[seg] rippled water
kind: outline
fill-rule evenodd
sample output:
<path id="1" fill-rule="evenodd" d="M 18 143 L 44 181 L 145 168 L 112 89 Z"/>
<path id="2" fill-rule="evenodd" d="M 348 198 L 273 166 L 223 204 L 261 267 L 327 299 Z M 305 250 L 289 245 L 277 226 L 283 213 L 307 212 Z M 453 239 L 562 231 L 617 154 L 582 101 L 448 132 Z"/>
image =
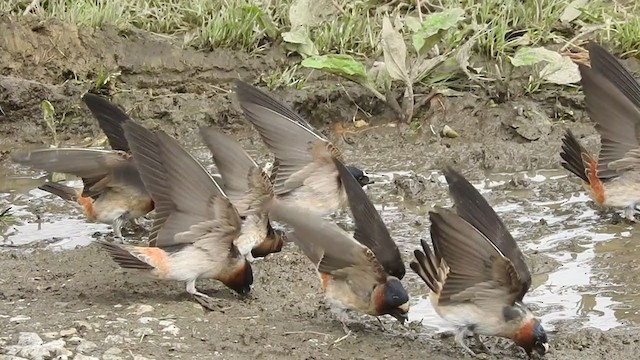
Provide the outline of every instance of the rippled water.
<path id="1" fill-rule="evenodd" d="M 559 323 L 569 323 L 573 327 L 593 327 L 605 330 L 625 326 L 635 326 L 640 320 L 638 313 L 640 302 L 637 297 L 640 260 L 640 238 L 638 228 L 625 223 L 611 224 L 611 216 L 594 210 L 588 197 L 576 187 L 574 179 L 568 179 L 565 171 L 541 171 L 513 174 L 491 173 L 484 181 L 473 183 L 489 200 L 519 243 L 528 259 L 533 275 L 533 287 L 524 299 L 542 320 L 546 328 L 552 330 Z M 33 178 L 24 177 L 17 181 L 1 183 L 0 211 L 11 205 L 11 214 L 20 220 L 20 224 L 0 224 L 3 238 L 0 242 L 0 249 L 9 250 L 34 246 L 63 250 L 89 244 L 96 235 L 110 233 L 110 225 L 86 223 L 78 207 L 34 188 L 44 179 L 37 176 Z M 445 191 L 441 198 L 422 206 L 393 192 L 393 176 L 409 176 L 411 172 L 374 172 L 376 183 L 366 187 L 408 261 L 413 250 L 419 247 L 419 238 L 428 238 L 428 210 L 434 205 L 451 205 Z M 438 331 L 448 329 L 448 325 L 437 316 L 426 297 L 427 287 L 408 269 L 407 278 L 419 284 L 412 293 L 410 320 L 422 320 L 424 326 Z M 446 190 L 445 178 L 436 171 L 419 175 Z M 205 163 L 210 165 L 210 158 L 204 149 L 198 149 L 194 154 Z M 515 177 L 527 183 L 524 187 L 512 186 L 508 183 Z M 16 168 L 0 169 L 2 174 L 13 174 Z"/>

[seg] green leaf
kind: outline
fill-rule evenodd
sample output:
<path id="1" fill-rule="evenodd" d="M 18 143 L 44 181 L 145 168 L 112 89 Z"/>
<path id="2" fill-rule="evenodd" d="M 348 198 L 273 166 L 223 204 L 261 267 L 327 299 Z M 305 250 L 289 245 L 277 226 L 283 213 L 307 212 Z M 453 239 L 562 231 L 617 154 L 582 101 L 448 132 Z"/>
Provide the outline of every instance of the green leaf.
<path id="1" fill-rule="evenodd" d="M 549 50 L 542 47 L 533 48 L 527 47 L 522 47 L 517 50 L 513 57 L 509 57 L 511 62 L 513 66 L 517 67 L 524 66 L 531 66 L 543 61 L 552 62 L 557 61 L 561 56 L 560 54 L 554 51 Z"/>
<path id="2" fill-rule="evenodd" d="M 301 27 L 293 31 L 282 33 L 282 37 L 286 44 L 286 48 L 290 51 L 294 51 L 306 57 L 311 56 L 318 55 L 318 51 L 313 41 L 309 38 L 308 33 L 306 29 Z"/>
<path id="3" fill-rule="evenodd" d="M 531 66 L 543 62 L 548 64 L 538 73 L 539 77 L 549 82 L 560 85 L 564 85 L 578 82 L 580 79 L 580 74 L 577 65 L 570 59 L 561 55 L 557 52 L 540 47 L 535 48 L 521 48 L 509 59 L 514 67 L 527 66 Z"/>
<path id="4" fill-rule="evenodd" d="M 366 76 L 374 87 L 385 92 L 390 88 L 391 84 L 391 79 L 387 70 L 384 62 L 376 61 L 368 71 Z"/>
<path id="5" fill-rule="evenodd" d="M 422 23 L 421 31 L 425 33 L 425 37 L 429 37 L 436 34 L 441 30 L 448 30 L 453 27 L 455 27 L 458 23 L 464 19 L 465 10 L 459 8 L 444 9 L 442 12 L 433 13 L 425 17 Z"/>
<path id="6" fill-rule="evenodd" d="M 393 27 L 388 16 L 384 15 L 382 27 L 382 45 L 385 65 L 390 76 L 394 79 L 409 83 L 410 81 L 406 68 L 406 46 L 402 35 L 396 30 Z"/>
<path id="7" fill-rule="evenodd" d="M 326 54 L 328 55 L 315 56 L 307 58 L 302 61 L 301 65 L 308 68 L 318 69 L 333 74 L 338 75 L 353 81 L 360 83 L 367 82 L 367 77 L 364 65 L 354 59 L 350 55 L 338 54 Z"/>
<path id="8" fill-rule="evenodd" d="M 416 17 L 411 16 L 407 16 L 405 19 L 405 23 L 406 25 L 411 31 L 416 32 L 420 30 L 422 26 L 418 18 Z"/>
<path id="9" fill-rule="evenodd" d="M 421 54 L 429 50 L 439 41 L 446 31 L 456 26 L 460 21 L 464 20 L 465 11 L 460 8 L 451 8 L 441 12 L 433 13 L 425 17 L 420 28 L 412 37 L 412 43 L 417 53 Z"/>
<path id="10" fill-rule="evenodd" d="M 320 25 L 325 19 L 335 18 L 338 13 L 338 9 L 331 0 L 294 0 L 289 7 L 289 18 L 291 26 L 291 29 L 295 29 L 301 26 L 311 26 L 311 27 Z"/>

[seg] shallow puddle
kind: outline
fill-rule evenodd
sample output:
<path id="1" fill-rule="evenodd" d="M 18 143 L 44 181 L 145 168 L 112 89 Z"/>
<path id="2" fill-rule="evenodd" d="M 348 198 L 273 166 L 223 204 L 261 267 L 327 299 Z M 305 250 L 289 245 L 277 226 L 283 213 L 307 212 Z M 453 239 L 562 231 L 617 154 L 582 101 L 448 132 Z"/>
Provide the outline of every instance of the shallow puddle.
<path id="1" fill-rule="evenodd" d="M 638 228 L 622 223 L 612 226 L 610 214 L 603 215 L 594 209 L 588 197 L 575 186 L 564 171 L 546 171 L 513 174 L 490 173 L 483 182 L 473 184 L 484 194 L 503 220 L 524 251 L 533 273 L 533 286 L 525 301 L 543 321 L 545 327 L 550 331 L 560 324 L 574 328 L 593 327 L 604 330 L 619 327 L 636 325 L 640 320 L 637 310 L 640 304 L 637 298 L 640 251 Z M 34 173 L 34 178 L 24 177 L 18 182 L 2 182 L 0 198 L 0 211 L 11 205 L 11 215 L 19 220 L 19 224 L 4 224 L 0 249 L 8 250 L 38 247 L 65 249 L 88 245 L 98 233 L 108 234 L 111 226 L 84 222 L 80 207 L 33 188 L 40 183 L 42 174 Z M 427 205 L 417 205 L 410 199 L 403 199 L 393 192 L 393 175 L 407 176 L 411 172 L 373 172 L 376 183 L 368 186 L 367 191 L 377 206 L 408 261 L 419 244 L 419 238 L 428 238 L 428 210 L 435 205 L 452 205 L 447 195 L 445 178 L 436 171 L 421 175 L 442 189 L 440 198 Z M 427 288 L 411 270 L 407 269 L 407 278 L 415 283 L 409 317 L 411 321 L 421 321 L 426 328 L 438 331 L 449 329 L 448 325 L 437 316 L 426 297 Z M 199 148 L 193 154 L 212 169 L 210 157 L 205 149 Z M 14 173 L 14 167 L 1 169 L 2 174 Z M 72 185 L 81 186 L 77 180 Z"/>

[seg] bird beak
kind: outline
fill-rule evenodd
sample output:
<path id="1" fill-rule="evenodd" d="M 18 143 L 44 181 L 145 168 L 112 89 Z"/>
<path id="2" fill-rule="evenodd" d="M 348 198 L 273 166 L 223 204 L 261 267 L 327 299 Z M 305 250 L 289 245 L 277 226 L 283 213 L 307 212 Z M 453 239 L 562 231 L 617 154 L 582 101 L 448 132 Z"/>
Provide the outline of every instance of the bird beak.
<path id="1" fill-rule="evenodd" d="M 406 312 L 403 312 L 399 309 L 394 309 L 388 314 L 398 320 L 402 325 L 408 320 L 408 316 Z"/>
<path id="2" fill-rule="evenodd" d="M 547 343 L 543 343 L 541 344 L 539 343 L 534 346 L 533 350 L 529 355 L 530 359 L 534 358 L 539 359 L 543 358 L 546 353 L 548 352 L 549 348 L 549 344 Z"/>
<path id="3" fill-rule="evenodd" d="M 360 185 L 363 187 L 367 185 L 375 183 L 375 181 L 371 180 L 369 176 L 365 175 L 364 175 L 358 179 Z"/>

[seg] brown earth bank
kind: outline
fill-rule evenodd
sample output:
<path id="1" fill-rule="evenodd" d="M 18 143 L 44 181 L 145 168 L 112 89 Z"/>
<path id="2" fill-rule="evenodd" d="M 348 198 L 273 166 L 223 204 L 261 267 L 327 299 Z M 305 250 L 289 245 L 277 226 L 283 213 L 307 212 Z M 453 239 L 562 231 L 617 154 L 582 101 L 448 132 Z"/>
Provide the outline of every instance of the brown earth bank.
<path id="1" fill-rule="evenodd" d="M 315 272 L 291 243 L 283 251 L 255 264 L 256 280 L 251 299 L 240 300 L 214 282 L 199 286 L 217 289 L 220 311 L 205 312 L 185 295 L 183 284 L 148 281 L 123 272 L 94 245 L 65 252 L 38 250 L 28 253 L 9 251 L 0 253 L 0 351 L 32 359 L 37 351 L 49 351 L 48 359 L 59 355 L 79 359 L 209 358 L 240 359 L 253 358 L 338 359 L 403 358 L 457 359 L 465 357 L 451 338 L 433 334 L 412 323 L 405 329 L 385 318 L 385 332 L 372 317 L 353 318 L 352 335 L 334 344 L 344 335 L 341 325 L 324 305 Z M 207 53 L 181 48 L 178 41 L 138 31 L 119 32 L 109 28 L 93 30 L 51 21 L 0 16 L 0 129 L 5 137 L 0 144 L 3 156 L 18 146 L 41 146 L 52 141 L 39 104 L 46 99 L 54 105 L 57 118 L 65 118 L 57 129 L 63 144 L 89 143 L 101 136 L 95 121 L 79 99 L 101 73 L 121 72 L 116 81 L 102 90 L 144 125 L 165 130 L 185 144 L 197 141 L 197 126 L 214 125 L 235 133 L 245 143 L 260 143 L 243 118 L 231 92 L 234 78 L 255 82 L 288 61 L 278 50 L 255 56 L 219 49 Z M 485 170 L 517 170 L 559 167 L 560 136 L 568 126 L 594 150 L 598 139 L 583 110 L 581 97 L 556 90 L 534 99 L 514 95 L 507 101 L 499 101 L 479 92 L 441 98 L 445 111 L 439 105 L 416 114 L 422 126 L 418 131 L 395 125 L 394 116 L 386 107 L 355 85 L 318 75 L 306 83 L 303 90 L 279 90 L 275 93 L 329 135 L 353 163 L 363 163 L 371 171 L 415 170 L 419 174 L 451 163 L 477 180 Z M 552 348 L 548 359 L 636 359 L 640 332 L 634 329 L 621 331 L 575 330 L 558 325 L 551 337 Z M 500 342 L 488 358 L 524 358 L 522 351 Z M 410 276 L 406 282 L 411 294 L 426 295 L 425 286 Z M 369 127 L 352 128 L 352 118 L 366 118 L 358 107 L 371 114 Z M 444 124 L 461 134 L 454 139 L 439 136 Z M 367 153 L 387 154 L 388 161 L 381 162 Z M 338 134 L 336 124 L 346 128 Z"/>

